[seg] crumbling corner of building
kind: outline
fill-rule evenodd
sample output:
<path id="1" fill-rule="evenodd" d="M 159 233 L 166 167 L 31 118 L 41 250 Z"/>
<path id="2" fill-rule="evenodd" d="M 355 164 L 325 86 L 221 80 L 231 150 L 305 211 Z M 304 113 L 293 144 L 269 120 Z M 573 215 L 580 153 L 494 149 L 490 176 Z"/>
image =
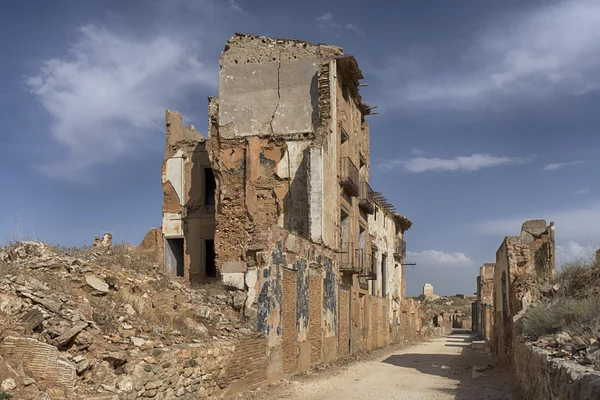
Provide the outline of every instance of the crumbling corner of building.
<path id="1" fill-rule="evenodd" d="M 197 131 L 193 125 L 187 126 L 183 124 L 182 116 L 178 111 L 165 110 L 166 134 L 166 145 L 165 158 L 167 159 L 173 157 L 179 149 L 193 150 L 198 144 L 204 142 L 205 138 Z"/>

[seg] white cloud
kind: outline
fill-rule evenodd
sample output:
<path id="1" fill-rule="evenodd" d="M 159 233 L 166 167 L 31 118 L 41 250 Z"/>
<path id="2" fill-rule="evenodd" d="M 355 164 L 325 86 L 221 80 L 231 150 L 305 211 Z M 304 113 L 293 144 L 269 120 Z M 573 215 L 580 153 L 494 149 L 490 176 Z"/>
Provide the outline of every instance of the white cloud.
<path id="1" fill-rule="evenodd" d="M 547 165 L 542 169 L 546 170 L 551 171 L 559 169 L 564 167 L 576 165 L 583 163 L 590 162 L 587 160 L 577 160 L 579 161 L 575 161 L 560 163 L 552 163 Z"/>
<path id="2" fill-rule="evenodd" d="M 228 3 L 230 8 L 240 13 L 245 13 L 245 11 L 241 6 L 236 0 L 229 0 L 229 2 Z"/>
<path id="3" fill-rule="evenodd" d="M 317 22 L 319 26 L 319 27 L 324 28 L 334 27 L 335 28 L 339 28 L 342 26 L 341 25 L 335 22 L 333 14 L 331 12 L 327 12 L 321 16 L 317 17 Z"/>
<path id="4" fill-rule="evenodd" d="M 391 58 L 383 71 L 395 70 L 396 85 L 389 85 L 389 73 L 386 80 L 389 88 L 388 101 L 396 106 L 407 103 L 455 108 L 465 107 L 473 108 L 488 104 L 499 96 L 543 99 L 555 93 L 577 95 L 597 90 L 600 86 L 600 3 L 596 0 L 567 0 L 552 2 L 497 20 L 487 29 L 474 36 L 469 50 L 457 56 L 455 68 L 464 72 L 434 76 L 430 70 L 441 61 L 435 59 L 435 53 L 420 54 L 409 51 L 405 56 Z"/>
<path id="5" fill-rule="evenodd" d="M 337 29 L 341 29 L 345 28 L 345 29 L 353 31 L 359 34 L 363 33 L 362 29 L 357 25 L 352 23 L 348 23 L 344 24 L 337 22 L 334 16 L 331 12 L 326 12 L 326 13 L 316 18 L 319 27 L 324 29 L 331 28 Z"/>
<path id="6" fill-rule="evenodd" d="M 363 33 L 362 29 L 355 24 L 349 23 L 346 24 L 346 29 L 351 30 L 359 34 L 361 34 Z"/>
<path id="7" fill-rule="evenodd" d="M 462 252 L 448 253 L 442 251 L 432 250 L 427 250 L 420 252 L 415 252 L 407 251 L 407 261 L 414 262 L 419 266 L 426 267 L 457 267 L 470 266 L 474 265 L 474 262 Z"/>
<path id="8" fill-rule="evenodd" d="M 565 264 L 565 263 L 583 259 L 584 260 L 589 259 L 595 252 L 599 247 L 598 245 L 588 244 L 583 245 L 573 241 L 569 240 L 563 245 L 556 244 L 556 262 L 557 268 Z"/>
<path id="9" fill-rule="evenodd" d="M 480 233 L 501 237 L 515 235 L 519 235 L 521 226 L 526 220 L 537 219 L 544 219 L 555 222 L 555 228 L 557 243 L 563 246 L 570 241 L 578 243 L 584 243 L 595 246 L 600 244 L 600 224 L 596 223 L 600 220 L 600 202 L 561 211 L 543 211 L 538 210 L 525 215 L 510 216 L 481 222 L 475 224 L 475 230 Z"/>
<path id="10" fill-rule="evenodd" d="M 591 188 L 589 187 L 585 187 L 575 191 L 574 194 L 575 195 L 581 195 L 588 194 L 590 192 Z"/>
<path id="11" fill-rule="evenodd" d="M 207 68 L 197 57 L 199 50 L 192 40 L 184 41 L 165 36 L 137 38 L 117 35 L 107 30 L 88 25 L 81 28 L 78 33 L 78 40 L 70 47 L 67 56 L 44 61 L 38 74 L 28 79 L 29 88 L 52 118 L 50 133 L 56 141 L 65 146 L 68 151 L 61 159 L 40 168 L 51 177 L 74 179 L 91 166 L 111 162 L 128 150 L 135 151 L 134 141 L 139 140 L 153 131 L 162 131 L 164 110 L 173 107 L 175 102 L 189 91 L 197 89 L 199 85 L 214 86 L 216 81 L 216 72 Z"/>
<path id="12" fill-rule="evenodd" d="M 473 171 L 485 168 L 497 166 L 521 164 L 531 162 L 533 158 L 509 157 L 499 157 L 484 153 L 467 156 L 457 157 L 450 159 L 420 157 L 411 159 L 406 161 L 402 160 L 392 160 L 381 163 L 378 166 L 385 169 L 394 169 L 398 167 L 402 167 L 408 171 L 413 172 L 442 171 Z"/>
<path id="13" fill-rule="evenodd" d="M 419 155 L 424 154 L 424 151 L 420 149 L 416 148 L 413 148 L 411 152 L 414 155 Z"/>

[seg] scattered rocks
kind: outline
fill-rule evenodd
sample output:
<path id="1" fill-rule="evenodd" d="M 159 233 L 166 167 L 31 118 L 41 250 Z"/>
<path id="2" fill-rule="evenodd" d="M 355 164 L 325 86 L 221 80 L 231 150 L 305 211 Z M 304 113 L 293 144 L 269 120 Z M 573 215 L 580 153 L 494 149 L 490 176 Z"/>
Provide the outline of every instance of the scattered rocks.
<path id="1" fill-rule="evenodd" d="M 88 285 L 94 289 L 100 292 L 104 293 L 108 293 L 109 289 L 109 285 L 101 279 L 94 275 L 90 274 L 85 276 L 85 280 Z"/>
<path id="2" fill-rule="evenodd" d="M 1 390 L 7 392 L 14 390 L 16 387 L 17 386 L 15 380 L 11 378 L 7 378 L 9 379 L 5 379 L 0 385 Z"/>
<path id="3" fill-rule="evenodd" d="M 136 337 L 131 337 L 130 340 L 132 344 L 139 347 L 139 346 L 143 346 L 146 342 L 146 340 L 142 338 Z"/>
<path id="4" fill-rule="evenodd" d="M 232 350 L 228 341 L 255 335 L 254 328 L 244 317 L 246 293 L 218 286 L 192 287 L 184 282 L 170 281 L 152 264 L 140 258 L 134 250 L 113 248 L 111 254 L 101 249 L 65 251 L 37 242 L 27 242 L 0 249 L 0 267 L 8 266 L 7 273 L 0 276 L 0 331 L 5 335 L 0 343 L 0 371 L 21 371 L 21 376 L 13 377 L 16 387 L 12 393 L 14 398 L 81 398 L 93 399 L 175 398 L 177 394 L 184 398 L 209 398 L 221 390 L 225 353 Z M 12 387 L 11 381 L 4 381 L 3 386 Z M 128 260 L 135 262 L 135 268 L 128 264 Z"/>

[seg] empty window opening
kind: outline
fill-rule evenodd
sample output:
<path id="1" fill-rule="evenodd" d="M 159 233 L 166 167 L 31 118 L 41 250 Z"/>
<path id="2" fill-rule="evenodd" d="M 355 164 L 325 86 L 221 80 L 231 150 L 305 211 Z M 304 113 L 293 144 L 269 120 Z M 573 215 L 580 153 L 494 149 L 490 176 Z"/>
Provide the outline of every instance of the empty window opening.
<path id="1" fill-rule="evenodd" d="M 387 287 L 386 283 L 387 275 L 387 270 L 386 265 L 387 257 L 386 255 L 382 255 L 381 267 L 381 271 L 382 291 L 382 297 L 385 297 L 387 294 Z"/>
<path id="2" fill-rule="evenodd" d="M 343 144 L 349 140 L 349 136 L 347 132 L 346 132 L 344 128 L 341 128 L 341 143 Z"/>
<path id="3" fill-rule="evenodd" d="M 216 184 L 212 168 L 205 168 L 204 171 L 205 191 L 204 196 L 205 194 L 205 205 L 214 206 L 215 204 L 215 200 Z"/>
<path id="4" fill-rule="evenodd" d="M 360 153 L 359 156 L 359 165 L 361 169 L 365 167 L 366 167 L 366 160 L 362 153 Z"/>
<path id="5" fill-rule="evenodd" d="M 206 277 L 211 278 L 216 278 L 217 276 L 215 257 L 214 240 L 210 239 L 211 240 L 205 240 L 205 265 Z"/>
<path id="6" fill-rule="evenodd" d="M 168 275 L 175 276 L 184 276 L 184 238 L 177 238 L 175 239 L 167 239 L 167 248 L 166 257 L 167 271 Z"/>
<path id="7" fill-rule="evenodd" d="M 377 261 L 376 250 L 372 248 L 371 261 L 371 271 L 374 279 L 371 282 L 372 291 L 372 295 L 377 295 L 377 275 L 376 271 L 377 267 Z"/>
<path id="8" fill-rule="evenodd" d="M 340 240 L 340 244 L 342 247 L 349 242 L 349 230 L 348 223 L 349 221 L 348 214 L 342 210 L 341 209 L 340 224 L 341 229 Z"/>

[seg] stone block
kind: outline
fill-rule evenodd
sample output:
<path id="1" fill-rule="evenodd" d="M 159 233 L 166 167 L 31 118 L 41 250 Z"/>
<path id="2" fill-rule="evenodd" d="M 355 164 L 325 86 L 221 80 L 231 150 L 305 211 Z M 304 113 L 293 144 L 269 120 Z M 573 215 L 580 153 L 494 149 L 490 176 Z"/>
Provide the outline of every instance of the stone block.
<path id="1" fill-rule="evenodd" d="M 286 250 L 292 252 L 296 254 L 300 254 L 300 249 L 301 243 L 300 239 L 296 236 L 290 233 L 287 237 L 285 242 Z"/>
<path id="2" fill-rule="evenodd" d="M 221 273 L 243 273 L 247 270 L 247 266 L 246 262 L 240 261 L 227 261 L 222 264 L 221 269 Z"/>
<path id="3" fill-rule="evenodd" d="M 234 287 L 240 290 L 245 290 L 245 274 L 242 272 L 234 272 L 232 273 L 222 273 L 223 284 Z"/>

